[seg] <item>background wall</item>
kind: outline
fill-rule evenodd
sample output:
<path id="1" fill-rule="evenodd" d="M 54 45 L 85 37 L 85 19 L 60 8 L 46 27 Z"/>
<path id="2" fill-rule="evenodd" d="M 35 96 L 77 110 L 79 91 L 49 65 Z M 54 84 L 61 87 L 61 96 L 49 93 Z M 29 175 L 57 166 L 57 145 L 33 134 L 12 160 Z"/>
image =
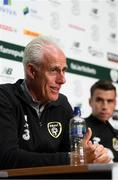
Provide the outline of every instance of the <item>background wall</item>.
<path id="1" fill-rule="evenodd" d="M 0 46 L 0 83 L 10 82 L 14 82 L 18 79 L 24 77 L 23 70 L 22 61 L 24 46 L 32 39 L 43 34 L 48 35 L 54 39 L 59 44 L 66 54 L 68 65 L 68 72 L 66 73 L 67 83 L 62 88 L 61 92 L 66 94 L 72 106 L 81 104 L 83 116 L 87 116 L 90 112 L 90 108 L 88 104 L 89 92 L 90 87 L 97 79 L 111 79 L 118 90 L 118 26 L 117 28 L 118 20 L 118 0 L 0 0 L 0 39 L 1 37 Z M 118 110 L 118 104 L 116 108 Z"/>

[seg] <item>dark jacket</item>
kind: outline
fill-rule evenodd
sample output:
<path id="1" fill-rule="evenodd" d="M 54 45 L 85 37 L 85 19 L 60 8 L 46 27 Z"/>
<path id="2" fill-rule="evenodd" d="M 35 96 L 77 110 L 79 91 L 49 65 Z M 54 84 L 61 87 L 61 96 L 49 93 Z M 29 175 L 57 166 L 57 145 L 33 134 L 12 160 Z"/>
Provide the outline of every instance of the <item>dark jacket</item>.
<path id="1" fill-rule="evenodd" d="M 28 167 L 38 166 L 51 165 L 68 164 L 69 162 L 68 152 L 70 147 L 69 142 L 69 120 L 72 116 L 72 109 L 67 99 L 64 95 L 60 94 L 58 100 L 47 105 L 44 110 L 40 118 L 40 120 L 35 110 L 29 105 L 23 92 L 21 86 L 23 80 L 19 80 L 13 84 L 6 84 L 0 85 L 0 168 L 3 169 L 9 168 Z"/>
<path id="2" fill-rule="evenodd" d="M 91 140 L 93 140 L 95 136 L 96 137 L 100 138 L 100 142 L 98 142 L 104 146 L 104 147 L 108 148 L 113 152 L 114 156 L 114 161 L 117 162 L 118 160 L 118 130 L 114 129 L 108 121 L 105 123 L 104 123 L 95 117 L 91 115 L 86 119 L 87 128 L 88 127 L 90 127 L 92 130 L 92 136 Z"/>

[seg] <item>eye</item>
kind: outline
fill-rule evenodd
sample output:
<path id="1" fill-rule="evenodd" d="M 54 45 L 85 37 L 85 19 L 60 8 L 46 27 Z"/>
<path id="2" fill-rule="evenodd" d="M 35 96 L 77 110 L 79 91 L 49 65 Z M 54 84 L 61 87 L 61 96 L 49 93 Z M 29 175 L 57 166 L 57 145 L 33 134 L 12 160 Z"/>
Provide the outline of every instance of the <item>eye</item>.
<path id="1" fill-rule="evenodd" d="M 67 71 L 67 67 L 66 66 L 63 70 L 63 72 L 66 72 Z"/>
<path id="2" fill-rule="evenodd" d="M 51 74 L 55 74 L 59 72 L 60 71 L 59 68 L 55 67 L 53 67 L 49 69 L 49 71 Z"/>
<path id="3" fill-rule="evenodd" d="M 115 101 L 111 99 L 110 100 L 109 98 L 108 103 L 113 103 Z"/>
<path id="4" fill-rule="evenodd" d="M 102 102 L 103 102 L 103 99 L 101 98 L 96 98 L 96 102 L 99 102 L 97 103 Z"/>
<path id="5" fill-rule="evenodd" d="M 57 71 L 57 68 L 52 68 L 51 71 L 53 72 Z"/>
<path id="6" fill-rule="evenodd" d="M 50 68 L 50 72 L 58 72 L 60 70 L 58 68 L 54 67 L 55 68 Z"/>
<path id="7" fill-rule="evenodd" d="M 62 70 L 58 67 L 51 67 L 49 70 L 49 72 L 55 74 L 53 73 L 57 74 L 55 73 L 61 73 L 61 72 L 65 73 L 67 69 L 67 67 L 64 67 Z"/>

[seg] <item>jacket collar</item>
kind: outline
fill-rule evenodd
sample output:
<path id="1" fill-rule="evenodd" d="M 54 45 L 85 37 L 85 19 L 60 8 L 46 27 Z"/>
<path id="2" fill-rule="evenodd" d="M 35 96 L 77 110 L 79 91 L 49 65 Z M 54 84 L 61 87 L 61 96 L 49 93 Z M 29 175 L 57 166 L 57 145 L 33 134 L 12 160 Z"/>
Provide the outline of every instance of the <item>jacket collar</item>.
<path id="1" fill-rule="evenodd" d="M 31 98 L 32 100 L 31 95 L 29 99 L 25 94 L 23 89 L 22 88 L 22 84 L 24 83 L 24 79 L 20 79 L 14 84 L 16 88 L 15 90 L 15 94 L 18 96 L 20 96 L 18 97 L 22 99 L 22 101 L 23 101 L 27 104 L 29 105 L 31 102 Z M 61 96 L 63 95 L 59 94 L 59 96 L 58 100 L 54 101 L 53 101 L 47 104 L 49 105 L 46 106 L 50 107 L 48 106 L 57 106 L 61 104 L 62 103 L 62 99 Z"/>

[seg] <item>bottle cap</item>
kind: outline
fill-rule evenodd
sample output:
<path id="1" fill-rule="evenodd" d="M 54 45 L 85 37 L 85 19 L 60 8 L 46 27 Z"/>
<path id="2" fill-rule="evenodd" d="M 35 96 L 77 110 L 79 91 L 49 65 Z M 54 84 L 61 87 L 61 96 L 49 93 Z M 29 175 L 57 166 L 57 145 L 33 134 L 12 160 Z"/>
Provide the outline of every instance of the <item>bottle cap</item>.
<path id="1" fill-rule="evenodd" d="M 74 115 L 77 115 L 81 116 L 81 111 L 79 106 L 75 106 L 77 107 L 74 107 Z"/>

